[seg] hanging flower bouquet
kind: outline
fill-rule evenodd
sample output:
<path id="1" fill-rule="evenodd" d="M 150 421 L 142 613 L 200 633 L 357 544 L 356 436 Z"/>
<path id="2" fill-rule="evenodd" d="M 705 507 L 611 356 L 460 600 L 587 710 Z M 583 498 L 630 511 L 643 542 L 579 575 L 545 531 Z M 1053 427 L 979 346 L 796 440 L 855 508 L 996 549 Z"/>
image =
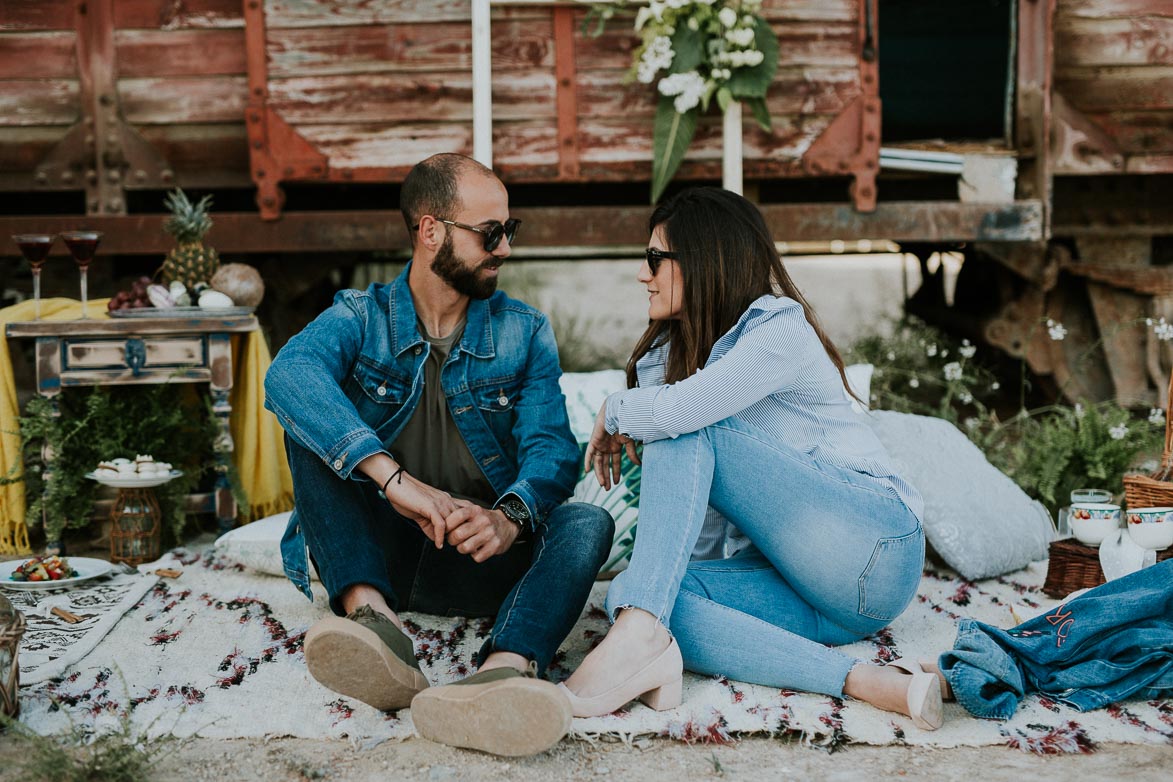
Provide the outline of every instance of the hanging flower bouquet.
<path id="1" fill-rule="evenodd" d="M 760 13 L 763 0 L 653 0 L 636 11 L 634 27 L 643 40 L 635 50 L 629 78 L 648 85 L 656 81 L 659 97 L 653 133 L 652 202 L 656 202 L 679 167 L 695 133 L 699 114 L 707 110 L 714 96 L 723 113 L 734 100 L 746 103 L 762 128 L 770 131 L 770 118 L 764 97 L 777 69 L 779 44 L 775 34 Z M 628 5 L 628 0 L 594 6 L 592 14 L 599 18 L 599 30 L 615 13 Z"/>

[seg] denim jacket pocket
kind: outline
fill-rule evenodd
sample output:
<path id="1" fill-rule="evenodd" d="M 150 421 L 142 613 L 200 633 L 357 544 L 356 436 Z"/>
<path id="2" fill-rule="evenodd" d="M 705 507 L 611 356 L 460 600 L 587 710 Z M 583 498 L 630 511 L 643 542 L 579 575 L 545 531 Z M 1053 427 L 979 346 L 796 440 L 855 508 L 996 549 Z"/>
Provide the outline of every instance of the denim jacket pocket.
<path id="1" fill-rule="evenodd" d="M 924 538 L 922 529 L 918 526 L 916 530 L 903 536 L 882 538 L 877 541 L 870 559 L 859 579 L 859 613 L 864 616 L 885 621 L 890 621 L 900 615 L 914 596 L 923 570 L 924 550 Z"/>
<path id="2" fill-rule="evenodd" d="M 495 440 L 503 445 L 513 440 L 513 427 L 516 420 L 515 402 L 518 389 L 515 384 L 500 383 L 481 387 L 473 392 L 473 397 L 482 417 L 490 427 Z"/>
<path id="3" fill-rule="evenodd" d="M 377 430 L 399 411 L 406 400 L 411 381 L 399 378 L 385 368 L 369 364 L 361 358 L 354 365 L 351 377 L 348 382 L 348 393 L 363 421 Z"/>

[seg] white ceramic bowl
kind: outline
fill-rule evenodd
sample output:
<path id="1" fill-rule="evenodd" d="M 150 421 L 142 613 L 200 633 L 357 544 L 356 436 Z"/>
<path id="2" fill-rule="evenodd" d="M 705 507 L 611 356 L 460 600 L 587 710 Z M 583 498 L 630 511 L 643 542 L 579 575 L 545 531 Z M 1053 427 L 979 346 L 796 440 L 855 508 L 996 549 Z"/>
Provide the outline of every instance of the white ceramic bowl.
<path id="1" fill-rule="evenodd" d="M 1072 532 L 1079 541 L 1087 545 L 1098 545 L 1114 530 L 1119 528 L 1121 516 L 1119 505 L 1108 503 L 1075 503 L 1071 505 L 1068 521 Z"/>
<path id="2" fill-rule="evenodd" d="M 1127 515 L 1128 525 L 1128 532 L 1133 541 L 1145 549 L 1160 550 L 1173 545 L 1173 507 L 1154 507 L 1148 508 L 1130 509 Z"/>

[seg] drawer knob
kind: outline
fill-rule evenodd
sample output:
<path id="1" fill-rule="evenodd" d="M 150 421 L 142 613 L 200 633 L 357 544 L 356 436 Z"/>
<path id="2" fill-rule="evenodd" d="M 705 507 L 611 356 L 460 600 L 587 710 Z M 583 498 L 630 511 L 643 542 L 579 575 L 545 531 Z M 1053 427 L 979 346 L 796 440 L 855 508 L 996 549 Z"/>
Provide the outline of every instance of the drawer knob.
<path id="1" fill-rule="evenodd" d="M 132 338 L 127 341 L 125 347 L 125 361 L 132 371 L 133 377 L 138 377 L 141 373 L 142 368 L 145 364 L 146 358 L 146 353 L 145 344 L 142 339 Z"/>

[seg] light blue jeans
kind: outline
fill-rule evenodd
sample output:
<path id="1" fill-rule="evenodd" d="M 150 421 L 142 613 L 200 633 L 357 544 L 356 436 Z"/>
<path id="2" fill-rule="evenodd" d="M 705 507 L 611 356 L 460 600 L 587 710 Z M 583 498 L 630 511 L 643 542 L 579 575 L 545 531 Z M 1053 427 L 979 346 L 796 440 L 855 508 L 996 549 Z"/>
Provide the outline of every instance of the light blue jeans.
<path id="1" fill-rule="evenodd" d="M 914 598 L 923 568 L 924 538 L 919 520 L 896 495 L 866 476 L 820 463 L 733 417 L 693 433 L 644 446 L 638 530 L 630 566 L 611 585 L 606 603 L 612 619 L 620 608 L 637 607 L 656 615 L 676 638 L 689 670 L 770 686 L 841 696 L 845 679 L 857 660 L 827 646 L 852 642 L 878 631 L 899 615 Z M 755 545 L 730 559 L 689 562 L 709 504 L 734 523 Z"/>

